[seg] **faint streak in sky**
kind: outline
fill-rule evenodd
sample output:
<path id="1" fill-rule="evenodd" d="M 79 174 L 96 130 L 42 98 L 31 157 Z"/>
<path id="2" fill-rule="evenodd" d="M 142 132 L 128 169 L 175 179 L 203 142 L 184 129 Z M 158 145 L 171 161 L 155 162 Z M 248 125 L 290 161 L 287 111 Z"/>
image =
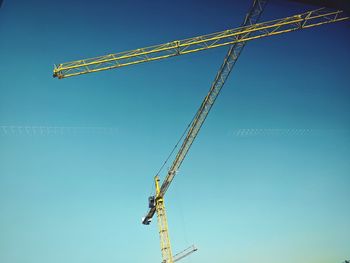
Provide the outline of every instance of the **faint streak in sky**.
<path id="1" fill-rule="evenodd" d="M 42 136 L 65 135 L 114 135 L 118 132 L 118 128 L 108 127 L 88 127 L 66 126 L 0 126 L 0 136 Z"/>
<path id="2" fill-rule="evenodd" d="M 251 137 L 264 136 L 268 137 L 277 136 L 282 136 L 280 137 L 286 136 L 290 137 L 291 136 L 306 136 L 321 135 L 332 134 L 330 133 L 337 134 L 346 133 L 350 131 L 346 130 L 324 129 L 282 129 L 270 128 L 266 129 L 256 128 L 247 128 L 245 129 L 237 129 L 233 131 L 233 135 L 236 137 Z"/>

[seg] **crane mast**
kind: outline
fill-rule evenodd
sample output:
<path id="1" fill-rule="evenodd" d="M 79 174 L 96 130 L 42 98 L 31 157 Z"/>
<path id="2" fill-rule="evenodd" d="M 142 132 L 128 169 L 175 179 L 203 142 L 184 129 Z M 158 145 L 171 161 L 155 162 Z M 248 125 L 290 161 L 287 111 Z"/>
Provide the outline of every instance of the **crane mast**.
<path id="1" fill-rule="evenodd" d="M 165 207 L 164 204 L 164 200 L 163 196 L 160 195 L 159 177 L 157 175 L 155 178 L 155 187 L 156 191 L 155 206 L 157 214 L 158 224 L 158 228 L 159 232 L 160 242 L 162 258 L 162 263 L 173 263 L 173 259 L 168 230 L 168 226 Z"/>

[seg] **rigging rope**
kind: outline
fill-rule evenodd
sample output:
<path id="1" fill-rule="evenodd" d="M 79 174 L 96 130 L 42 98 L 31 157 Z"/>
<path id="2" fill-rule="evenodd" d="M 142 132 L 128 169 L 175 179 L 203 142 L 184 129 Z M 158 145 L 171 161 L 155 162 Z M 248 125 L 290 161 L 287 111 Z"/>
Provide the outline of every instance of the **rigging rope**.
<path id="1" fill-rule="evenodd" d="M 160 168 L 156 174 L 156 176 L 159 175 L 159 174 L 163 169 L 166 164 L 169 160 L 170 158 L 173 154 L 175 150 L 178 146 L 181 141 L 182 141 L 184 137 L 191 125 L 197 114 L 197 113 L 193 116 L 192 120 L 191 120 L 182 134 L 180 138 L 177 142 L 172 150 L 166 159 L 163 164 Z"/>

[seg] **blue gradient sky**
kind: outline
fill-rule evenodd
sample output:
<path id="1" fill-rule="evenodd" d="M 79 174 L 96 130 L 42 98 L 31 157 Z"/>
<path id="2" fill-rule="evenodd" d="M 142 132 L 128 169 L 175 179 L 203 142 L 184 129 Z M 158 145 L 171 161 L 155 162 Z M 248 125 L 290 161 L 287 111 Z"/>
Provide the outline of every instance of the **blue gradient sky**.
<path id="1" fill-rule="evenodd" d="M 154 175 L 194 114 L 206 93 L 227 50 L 223 48 L 176 58 L 62 80 L 52 79 L 53 64 L 147 46 L 236 27 L 240 24 L 249 6 L 250 1 L 89 1 L 4 0 L 0 13 L 0 126 L 46 126 L 113 127 L 118 131 L 114 134 L 4 135 L 0 136 L 0 263 L 128 263 L 161 261 L 156 224 L 145 228 L 140 221 L 147 208 L 147 197 L 151 193 Z M 287 263 L 338 263 L 350 257 L 350 211 L 349 207 L 350 161 L 349 23 L 340 23 L 255 41 L 248 44 L 167 194 L 166 198 L 173 251 L 178 252 L 194 242 L 198 247 L 198 252 L 182 262 L 251 262 L 270 263 L 283 261 Z M 295 136 L 236 136 L 236 129 L 313 129 L 326 132 Z M 262 20 L 279 18 L 308 10 L 314 7 L 274 0 L 267 7 Z"/>

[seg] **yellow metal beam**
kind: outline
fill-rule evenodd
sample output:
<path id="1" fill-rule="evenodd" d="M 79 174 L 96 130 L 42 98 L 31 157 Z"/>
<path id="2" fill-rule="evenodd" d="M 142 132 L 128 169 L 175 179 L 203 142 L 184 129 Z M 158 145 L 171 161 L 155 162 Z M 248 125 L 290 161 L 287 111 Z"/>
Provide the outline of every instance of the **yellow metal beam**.
<path id="1" fill-rule="evenodd" d="M 160 239 L 160 244 L 162 256 L 162 263 L 174 263 L 173 259 L 171 247 L 170 242 L 166 212 L 164 204 L 164 199 L 162 195 L 160 195 L 160 188 L 159 181 L 160 181 L 158 176 L 155 176 L 155 182 L 156 194 L 155 199 L 157 216 L 158 220 L 158 227 Z"/>
<path id="2" fill-rule="evenodd" d="M 60 79 L 84 74 L 96 72 L 147 62 L 164 59 L 175 56 L 187 54 L 219 47 L 230 45 L 241 42 L 245 42 L 256 39 L 313 27 L 350 19 L 341 10 L 330 12 L 323 8 L 284 18 L 223 31 L 202 36 L 195 37 L 183 40 L 179 40 L 159 45 L 153 46 L 92 58 L 69 62 L 60 64 L 54 67 L 53 76 Z"/>

